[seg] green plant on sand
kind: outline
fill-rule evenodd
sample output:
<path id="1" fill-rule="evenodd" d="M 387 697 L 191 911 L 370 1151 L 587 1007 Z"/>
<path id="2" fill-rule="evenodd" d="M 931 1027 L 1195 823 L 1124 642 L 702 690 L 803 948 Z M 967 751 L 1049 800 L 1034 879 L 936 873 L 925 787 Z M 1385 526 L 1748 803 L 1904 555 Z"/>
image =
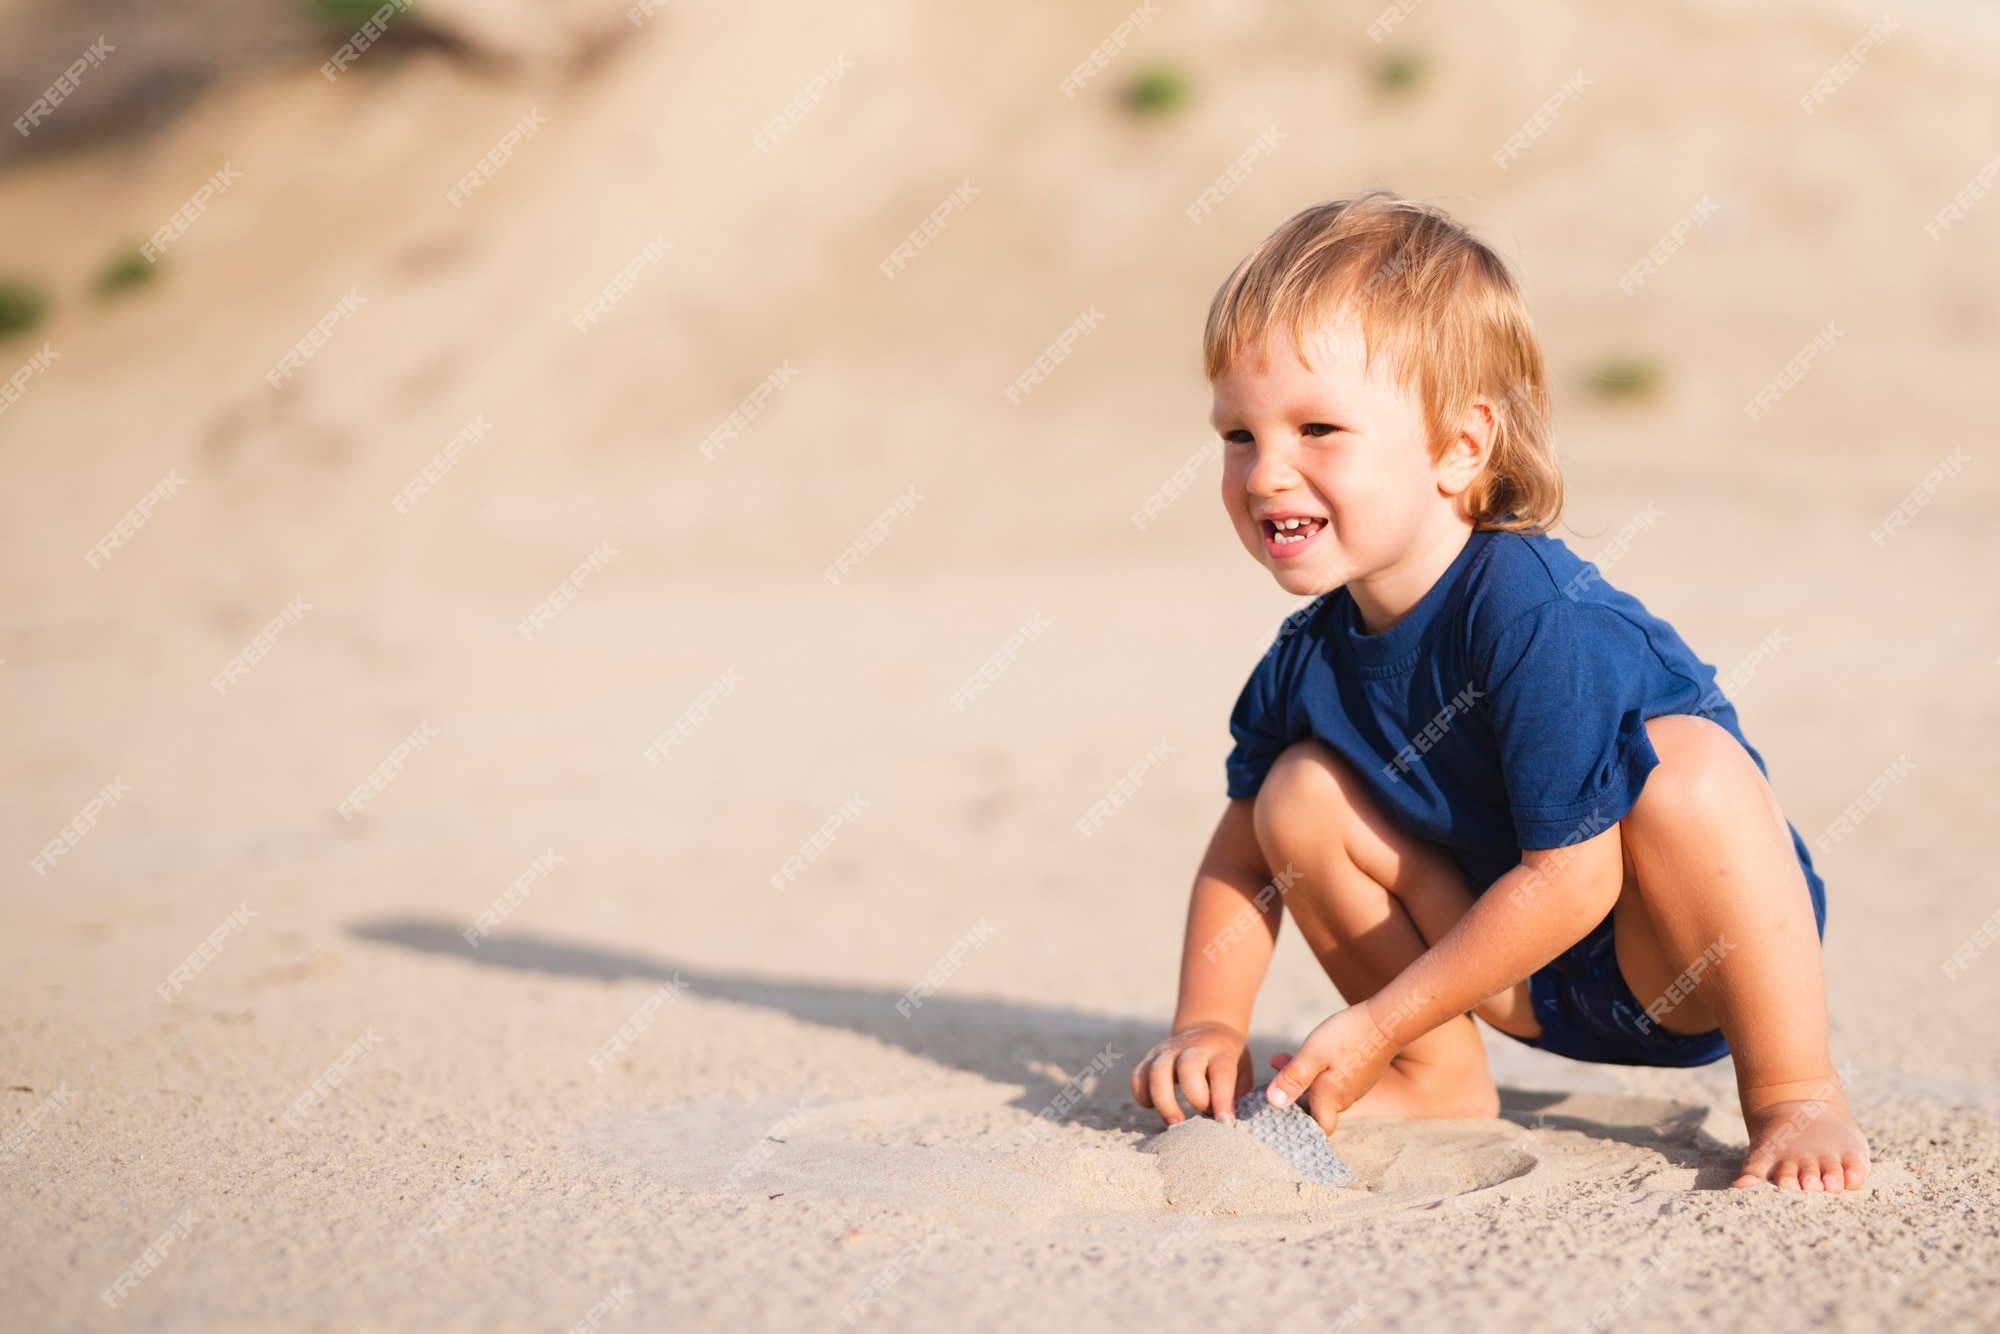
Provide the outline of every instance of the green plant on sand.
<path id="1" fill-rule="evenodd" d="M 0 336 L 29 330 L 39 323 L 47 308 L 47 298 L 38 286 L 22 280 L 0 279 Z"/>

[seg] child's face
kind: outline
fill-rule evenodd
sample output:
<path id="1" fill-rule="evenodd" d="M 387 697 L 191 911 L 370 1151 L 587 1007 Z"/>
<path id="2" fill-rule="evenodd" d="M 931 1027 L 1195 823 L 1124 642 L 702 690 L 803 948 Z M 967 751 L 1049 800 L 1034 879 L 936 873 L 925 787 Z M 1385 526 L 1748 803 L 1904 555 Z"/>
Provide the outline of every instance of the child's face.
<path id="1" fill-rule="evenodd" d="M 1224 503 L 1245 548 L 1292 594 L 1314 596 L 1395 568 L 1415 552 L 1433 547 L 1455 527 L 1460 537 L 1468 527 L 1453 499 L 1472 480 L 1452 455 L 1434 464 L 1421 410 L 1393 380 L 1382 361 L 1365 370 L 1365 345 L 1359 332 L 1334 327 L 1312 342 L 1317 369 L 1306 368 L 1288 331 L 1274 331 L 1263 358 L 1248 350 L 1214 385 L 1213 423 L 1225 442 L 1222 483 Z"/>

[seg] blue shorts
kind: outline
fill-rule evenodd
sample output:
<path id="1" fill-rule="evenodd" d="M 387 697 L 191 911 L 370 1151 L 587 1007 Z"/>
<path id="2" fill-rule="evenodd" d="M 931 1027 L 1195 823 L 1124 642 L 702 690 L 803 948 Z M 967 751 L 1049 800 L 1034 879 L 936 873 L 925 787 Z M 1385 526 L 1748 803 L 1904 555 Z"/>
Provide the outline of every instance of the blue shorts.
<path id="1" fill-rule="evenodd" d="M 1693 1035 L 1673 1035 L 1648 1018 L 1620 972 L 1615 956 L 1612 915 L 1608 914 L 1598 927 L 1529 978 L 1534 1013 L 1543 1030 L 1538 1038 L 1515 1040 L 1576 1060 L 1611 1064 L 1686 1067 L 1708 1064 L 1729 1054 L 1721 1029 Z M 1823 940 L 1826 909 L 1824 884 L 1813 868 L 1803 841 L 1794 827 L 1791 835 L 1811 896 L 1817 928 Z"/>

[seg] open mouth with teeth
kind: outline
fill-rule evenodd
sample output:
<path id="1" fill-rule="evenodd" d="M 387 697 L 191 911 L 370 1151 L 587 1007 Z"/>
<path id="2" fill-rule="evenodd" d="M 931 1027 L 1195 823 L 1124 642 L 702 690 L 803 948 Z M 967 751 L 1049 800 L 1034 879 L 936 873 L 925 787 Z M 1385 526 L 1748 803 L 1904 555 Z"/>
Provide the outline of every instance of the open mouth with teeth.
<path id="1" fill-rule="evenodd" d="M 1326 519 L 1310 516 L 1296 516 L 1260 521 L 1267 550 L 1274 556 L 1291 556 L 1303 551 L 1326 525 Z"/>

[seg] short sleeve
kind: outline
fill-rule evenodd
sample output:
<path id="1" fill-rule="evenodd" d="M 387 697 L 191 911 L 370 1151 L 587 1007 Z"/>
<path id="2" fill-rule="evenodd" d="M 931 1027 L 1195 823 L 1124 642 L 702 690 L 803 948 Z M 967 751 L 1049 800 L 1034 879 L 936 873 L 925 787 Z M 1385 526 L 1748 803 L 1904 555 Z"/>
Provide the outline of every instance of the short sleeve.
<path id="1" fill-rule="evenodd" d="M 1518 844 L 1526 850 L 1576 843 L 1609 827 L 1630 811 L 1658 760 L 1645 729 L 1645 706 L 1662 665 L 1643 630 L 1613 610 L 1566 599 L 1542 605 L 1513 619 L 1496 634 L 1484 659 L 1483 684 Z"/>
<path id="2" fill-rule="evenodd" d="M 1286 687 L 1288 644 L 1274 645 L 1254 669 L 1237 700 L 1230 719 L 1230 730 L 1235 744 L 1226 761 L 1227 795 L 1232 799 L 1255 797 L 1277 757 L 1296 738 L 1290 725 L 1292 691 Z"/>

